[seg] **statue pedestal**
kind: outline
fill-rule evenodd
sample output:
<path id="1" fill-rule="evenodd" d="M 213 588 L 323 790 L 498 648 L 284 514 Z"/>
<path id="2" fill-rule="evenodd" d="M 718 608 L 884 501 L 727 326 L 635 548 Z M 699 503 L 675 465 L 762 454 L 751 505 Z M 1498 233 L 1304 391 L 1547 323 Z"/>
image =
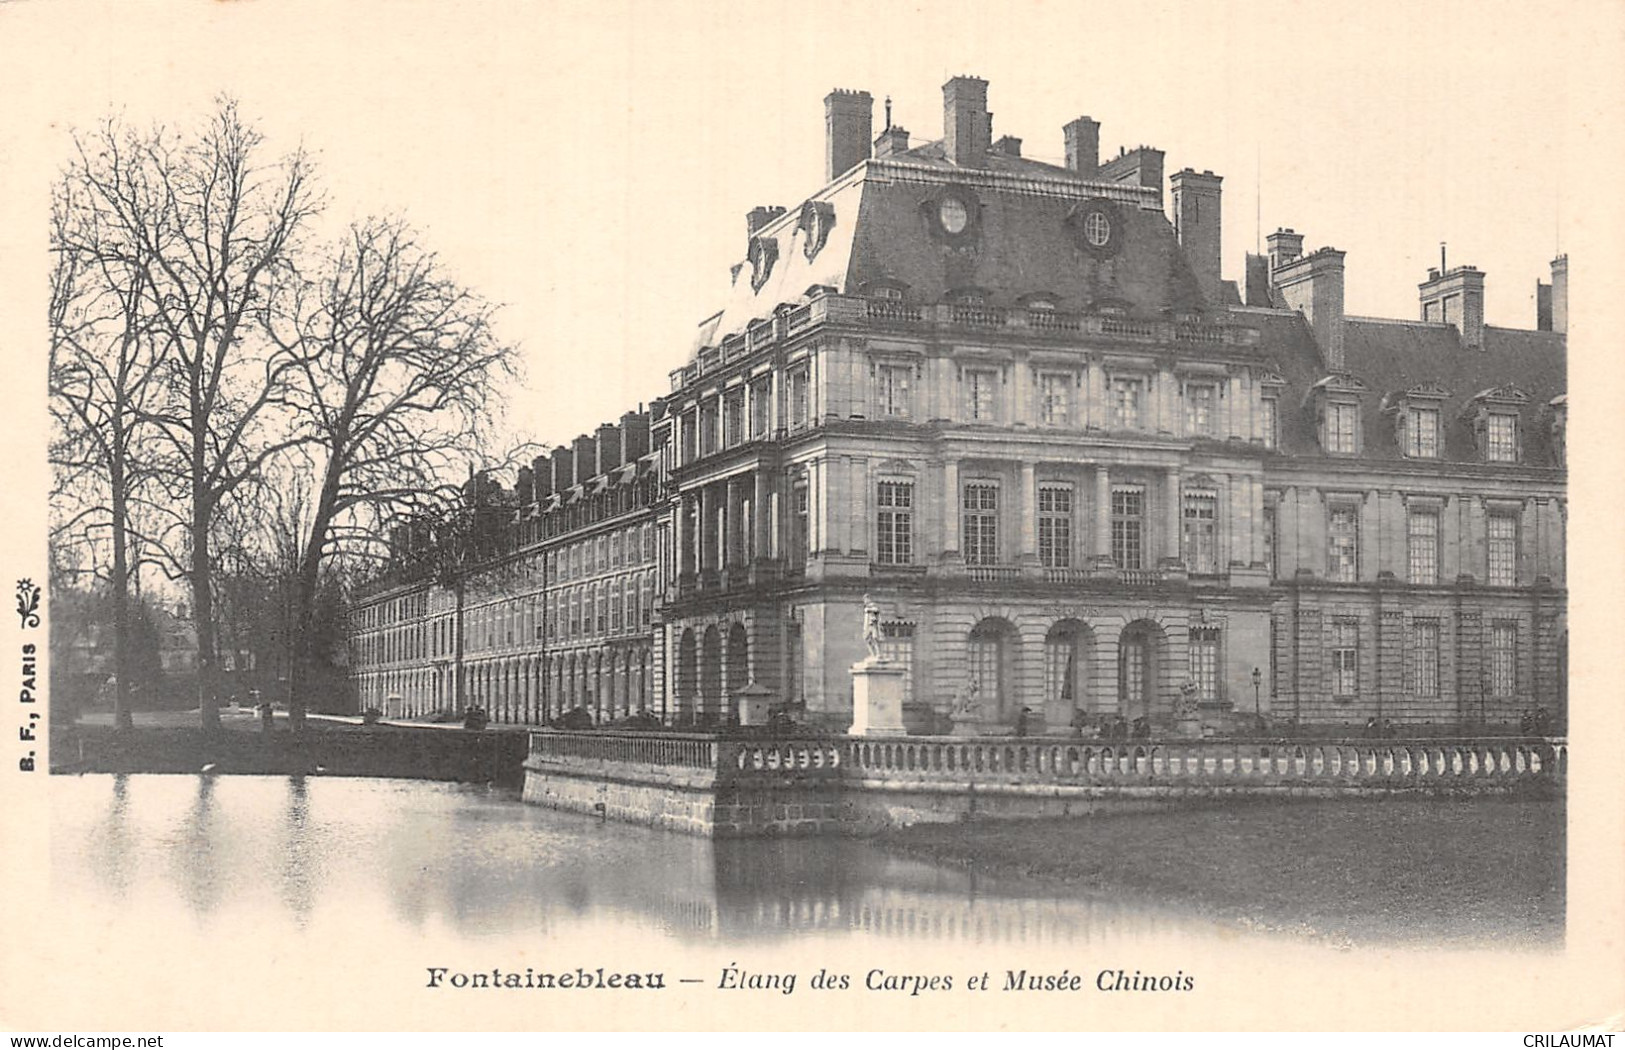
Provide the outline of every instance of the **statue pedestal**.
<path id="1" fill-rule="evenodd" d="M 952 722 L 951 735 L 955 737 L 977 737 L 982 735 L 982 725 L 979 717 L 972 715 L 956 715 L 951 716 Z"/>
<path id="2" fill-rule="evenodd" d="M 870 657 L 852 666 L 854 708 L 852 724 L 848 731 L 849 735 L 904 735 L 906 731 L 902 716 L 905 668 L 900 664 Z"/>
<path id="3" fill-rule="evenodd" d="M 1203 729 L 1200 717 L 1193 715 L 1179 717 L 1176 723 L 1176 732 L 1179 737 L 1200 738 L 1203 734 Z"/>

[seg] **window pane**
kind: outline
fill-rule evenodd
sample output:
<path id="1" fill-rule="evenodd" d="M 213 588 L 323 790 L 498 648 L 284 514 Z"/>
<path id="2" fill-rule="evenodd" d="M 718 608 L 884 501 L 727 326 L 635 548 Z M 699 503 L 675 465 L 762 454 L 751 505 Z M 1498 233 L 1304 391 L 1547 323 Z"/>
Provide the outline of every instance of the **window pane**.
<path id="1" fill-rule="evenodd" d="M 1492 513 L 1488 520 L 1488 583 L 1492 586 L 1512 586 L 1516 584 L 1517 520 L 1512 514 Z"/>
<path id="2" fill-rule="evenodd" d="M 1121 569 L 1139 569 L 1143 567 L 1143 489 L 1126 487 L 1114 489 L 1112 493 L 1111 523 L 1112 531 L 1112 554 L 1115 565 Z"/>
<path id="3" fill-rule="evenodd" d="M 1487 420 L 1487 435 L 1486 458 L 1493 462 L 1513 462 L 1517 461 L 1516 417 L 1506 413 L 1492 413 Z"/>
<path id="4" fill-rule="evenodd" d="M 1328 579 L 1337 582 L 1355 582 L 1358 577 L 1358 512 L 1352 507 L 1332 507 L 1329 512 L 1328 547 Z"/>
<path id="5" fill-rule="evenodd" d="M 1206 493 L 1186 493 L 1184 505 L 1184 550 L 1187 567 L 1190 572 L 1200 574 L 1212 574 L 1218 572 L 1216 542 L 1216 496 Z"/>
<path id="6" fill-rule="evenodd" d="M 1071 566 L 1071 521 L 1073 494 L 1069 487 L 1040 487 L 1038 494 L 1038 538 L 1040 563 L 1046 567 L 1067 567 Z"/>
<path id="7" fill-rule="evenodd" d="M 1412 410 L 1409 417 L 1408 454 L 1414 457 L 1429 458 L 1438 456 L 1439 410 L 1431 408 L 1418 408 Z"/>
<path id="8" fill-rule="evenodd" d="M 1437 582 L 1438 559 L 1438 516 L 1433 510 L 1412 509 L 1408 517 L 1408 564 L 1409 582 L 1415 584 L 1433 584 Z"/>
<path id="9" fill-rule="evenodd" d="M 1141 428 L 1141 406 L 1143 385 L 1141 379 L 1115 378 L 1112 384 L 1115 421 L 1118 428 L 1136 430 Z"/>
<path id="10" fill-rule="evenodd" d="M 962 538 L 964 559 L 968 565 L 996 565 L 998 558 L 997 531 L 997 486 L 988 484 L 970 484 L 965 486 L 963 497 Z"/>
<path id="11" fill-rule="evenodd" d="M 1412 625 L 1412 692 L 1419 696 L 1437 696 L 1439 691 L 1439 624 L 1434 620 L 1417 620 Z"/>
<path id="12" fill-rule="evenodd" d="M 881 481 L 878 487 L 877 561 L 883 564 L 909 564 L 912 560 L 912 483 L 900 481 Z"/>

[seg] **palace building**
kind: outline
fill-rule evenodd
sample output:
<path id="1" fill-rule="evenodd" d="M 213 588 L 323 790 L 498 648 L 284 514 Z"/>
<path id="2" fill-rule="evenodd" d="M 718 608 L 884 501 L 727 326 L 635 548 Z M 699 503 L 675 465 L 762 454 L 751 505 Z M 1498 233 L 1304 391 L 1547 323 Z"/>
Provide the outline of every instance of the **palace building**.
<path id="1" fill-rule="evenodd" d="M 946 732 L 949 712 L 973 710 L 986 731 L 1064 731 L 1081 716 L 1192 720 L 1220 733 L 1256 715 L 1307 725 L 1513 723 L 1536 708 L 1560 716 L 1566 700 L 1565 257 L 1538 288 L 1534 331 L 1487 324 L 1483 272 L 1466 265 L 1427 273 L 1415 321 L 1352 317 L 1344 311 L 1344 254 L 1281 228 L 1237 283 L 1220 273 L 1222 177 L 1186 168 L 1164 177 L 1163 152 L 1142 146 L 1102 161 L 1098 123 L 1084 116 L 1061 129 L 1064 166 L 1024 158 L 1020 139 L 993 136 L 985 81 L 957 76 L 944 85 L 942 138 L 915 145 L 905 128 L 873 129 L 870 95 L 839 90 L 827 96 L 824 184 L 797 206 L 750 209 L 728 299 L 701 323 L 691 355 L 653 405 L 537 460 L 511 491 L 478 478 L 467 494 L 478 537 L 447 558 L 447 539 L 409 524 L 396 531 L 397 564 L 357 604 L 353 644 L 362 702 L 397 716 L 478 703 L 500 720 L 535 723 L 581 707 L 603 722 L 642 712 L 676 724 L 733 722 L 747 687 L 831 729 L 849 723 L 865 600 L 881 607 L 885 654 L 905 666 L 905 716 L 912 732 Z"/>

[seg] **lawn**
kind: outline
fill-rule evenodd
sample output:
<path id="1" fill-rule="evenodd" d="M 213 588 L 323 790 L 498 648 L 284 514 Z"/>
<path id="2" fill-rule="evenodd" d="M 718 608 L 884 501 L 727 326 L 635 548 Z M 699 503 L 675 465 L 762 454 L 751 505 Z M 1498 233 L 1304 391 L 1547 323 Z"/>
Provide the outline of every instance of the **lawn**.
<path id="1" fill-rule="evenodd" d="M 1291 930 L 1348 942 L 1405 941 L 1458 944 L 1560 942 L 1564 923 L 1565 817 L 1563 801 L 1483 797 L 1466 799 L 1392 799 L 1247 803 L 1161 812 L 999 823 L 919 825 L 885 833 L 879 841 L 904 854 L 994 874 L 1017 874 L 1042 880 L 1063 892 L 1126 896 L 1266 928 Z"/>

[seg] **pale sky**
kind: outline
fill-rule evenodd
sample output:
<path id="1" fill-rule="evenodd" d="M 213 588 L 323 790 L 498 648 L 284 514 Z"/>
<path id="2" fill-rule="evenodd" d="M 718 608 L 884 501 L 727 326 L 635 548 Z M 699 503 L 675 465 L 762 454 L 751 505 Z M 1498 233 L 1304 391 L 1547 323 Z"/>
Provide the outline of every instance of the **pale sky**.
<path id="1" fill-rule="evenodd" d="M 134 122 L 196 123 L 218 92 L 230 92 L 278 148 L 301 140 L 318 155 L 335 222 L 369 213 L 404 213 L 462 281 L 504 306 L 501 333 L 524 346 L 528 377 L 513 394 L 513 429 L 547 441 L 565 440 L 667 390 L 667 372 L 685 360 L 696 323 L 717 308 L 730 265 L 744 254 L 744 213 L 755 204 L 797 205 L 822 184 L 824 95 L 834 86 L 872 92 L 878 131 L 886 94 L 916 142 L 941 137 L 941 83 L 958 72 L 988 78 L 995 133 L 1020 136 L 1027 156 L 1059 159 L 1062 124 L 1085 113 L 1101 122 L 1101 155 L 1144 143 L 1166 150 L 1168 171 L 1190 166 L 1224 175 L 1224 276 L 1238 280 L 1254 238 L 1260 184 L 1264 233 L 1283 225 L 1346 251 L 1349 313 L 1416 317 L 1416 286 L 1448 240 L 1450 260 L 1486 270 L 1489 323 L 1533 328 L 1533 288 L 1595 191 L 1574 162 L 1592 84 L 1575 73 L 1600 40 L 1619 40 L 1617 5 L 1577 18 L 1559 3 L 1173 4 L 993 3 L 461 3 L 135 2 L 116 5 L 26 0 L 0 5 L 0 46 L 9 49 L 12 192 L 39 193 L 68 147 L 66 132 L 118 109 Z M 20 244 L 43 237 L 43 212 L 13 202 L 14 214 L 37 216 L 38 228 L 7 231 Z"/>

